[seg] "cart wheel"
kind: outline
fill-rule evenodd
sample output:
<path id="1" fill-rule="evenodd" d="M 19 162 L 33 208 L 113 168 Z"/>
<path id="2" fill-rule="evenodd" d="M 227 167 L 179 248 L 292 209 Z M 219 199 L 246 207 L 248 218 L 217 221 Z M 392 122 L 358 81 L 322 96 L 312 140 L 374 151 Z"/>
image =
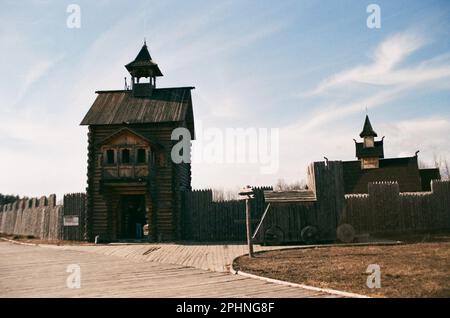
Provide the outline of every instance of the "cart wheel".
<path id="1" fill-rule="evenodd" d="M 346 243 L 350 243 L 354 241 L 355 237 L 355 231 L 353 227 L 349 224 L 342 224 L 338 226 L 337 231 L 337 237 L 341 242 Z"/>
<path id="2" fill-rule="evenodd" d="M 284 234 L 280 227 L 272 227 L 265 231 L 264 240 L 264 242 L 268 245 L 280 245 L 283 241 Z"/>
<path id="3" fill-rule="evenodd" d="M 310 225 L 303 228 L 301 232 L 301 237 L 303 241 L 307 244 L 313 244 L 317 242 L 318 234 L 318 229 L 314 226 Z"/>

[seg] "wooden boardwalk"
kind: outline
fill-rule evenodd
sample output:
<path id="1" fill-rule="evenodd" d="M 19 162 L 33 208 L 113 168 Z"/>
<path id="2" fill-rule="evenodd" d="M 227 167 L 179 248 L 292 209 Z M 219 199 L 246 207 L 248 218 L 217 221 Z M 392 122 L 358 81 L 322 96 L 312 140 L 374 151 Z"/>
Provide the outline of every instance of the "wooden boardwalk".
<path id="1" fill-rule="evenodd" d="M 112 249 L 102 254 L 96 252 L 88 253 L 71 249 L 57 247 L 53 248 L 17 245 L 4 242 L 0 242 L 0 297 L 186 297 L 190 298 L 203 297 L 238 297 L 242 298 L 267 297 L 339 297 L 334 295 L 270 283 L 259 280 L 226 273 L 214 272 L 181 265 L 164 264 L 150 261 L 143 262 L 141 257 L 126 257 L 113 255 L 122 253 L 125 249 Z M 70 273 L 66 272 L 69 264 L 76 264 L 80 266 L 81 272 L 81 289 L 71 289 L 66 286 L 66 281 Z M 142 254 L 145 250 L 127 249 L 136 255 Z M 151 247 L 146 246 L 147 250 Z"/>
<path id="2" fill-rule="evenodd" d="M 247 253 L 247 245 L 243 244 L 194 244 L 160 244 L 157 243 L 153 244 L 118 244 L 98 245 L 88 246 L 84 245 L 48 246 L 60 249 L 80 251 L 105 255 L 119 256 L 128 259 L 167 264 L 174 264 L 192 267 L 207 270 L 219 272 L 228 272 L 233 259 L 239 256 Z M 255 245 L 254 247 L 255 251 L 279 249 L 281 247 L 275 247 Z"/>
<path id="3" fill-rule="evenodd" d="M 245 254 L 249 251 L 246 244 L 231 243 L 233 244 L 183 243 L 174 244 L 172 243 L 147 243 L 145 244 L 118 244 L 96 245 L 69 245 L 59 246 L 49 245 L 46 247 L 69 250 L 86 252 L 104 255 L 111 255 L 133 260 L 151 262 L 156 262 L 166 264 L 173 264 L 187 266 L 207 270 L 219 272 L 229 272 L 232 261 L 237 257 Z M 275 250 L 285 248 L 313 248 L 316 246 L 307 246 L 303 245 L 293 246 L 268 246 L 254 245 L 255 252 L 262 251 Z M 387 240 L 377 240 L 362 242 L 358 244 L 396 244 L 396 242 Z M 316 245 L 323 247 L 327 245 Z"/>

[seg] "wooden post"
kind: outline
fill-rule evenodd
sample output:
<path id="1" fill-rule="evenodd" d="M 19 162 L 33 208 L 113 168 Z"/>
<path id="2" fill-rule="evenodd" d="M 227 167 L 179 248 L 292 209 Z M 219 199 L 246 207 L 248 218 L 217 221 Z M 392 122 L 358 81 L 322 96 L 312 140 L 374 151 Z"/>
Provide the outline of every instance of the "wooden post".
<path id="1" fill-rule="evenodd" d="M 251 235 L 251 210 L 250 212 L 251 207 L 250 203 L 250 199 L 249 196 L 246 200 L 246 220 L 247 240 L 249 253 L 249 257 L 252 258 L 253 256 L 253 245 Z"/>
<path id="2" fill-rule="evenodd" d="M 250 209 L 251 207 L 250 203 L 250 199 L 254 198 L 254 193 L 252 187 L 247 185 L 248 186 L 243 187 L 239 193 L 239 195 L 243 198 L 241 199 L 245 199 L 246 205 L 246 230 L 248 247 L 249 253 L 249 257 L 252 258 L 253 256 L 253 249 L 251 231 L 251 213 Z"/>

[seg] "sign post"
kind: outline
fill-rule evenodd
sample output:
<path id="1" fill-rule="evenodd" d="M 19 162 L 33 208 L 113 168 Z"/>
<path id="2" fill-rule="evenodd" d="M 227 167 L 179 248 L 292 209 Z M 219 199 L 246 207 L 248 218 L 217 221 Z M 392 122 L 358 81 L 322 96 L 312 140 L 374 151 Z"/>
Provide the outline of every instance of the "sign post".
<path id="1" fill-rule="evenodd" d="M 251 234 L 251 204 L 250 199 L 254 198 L 254 194 L 253 189 L 249 186 L 245 186 L 238 194 L 244 198 L 246 202 L 246 227 L 247 241 L 249 254 L 249 258 L 253 258 L 253 244 Z"/>
<path id="2" fill-rule="evenodd" d="M 247 240 L 249 253 L 249 257 L 252 258 L 253 256 L 253 245 L 251 235 L 251 210 L 250 201 L 248 197 L 246 200 L 246 222 Z"/>

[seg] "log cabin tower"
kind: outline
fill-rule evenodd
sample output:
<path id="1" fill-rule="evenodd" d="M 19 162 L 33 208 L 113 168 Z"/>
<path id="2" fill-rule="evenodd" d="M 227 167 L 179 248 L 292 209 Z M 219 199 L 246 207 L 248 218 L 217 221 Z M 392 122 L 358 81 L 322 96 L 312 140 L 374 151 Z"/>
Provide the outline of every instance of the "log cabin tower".
<path id="1" fill-rule="evenodd" d="M 191 163 L 174 163 L 171 159 L 171 148 L 177 141 L 170 140 L 173 129 L 183 127 L 190 131 L 191 139 L 194 139 L 194 122 L 191 93 L 192 87 L 156 88 L 156 77 L 163 76 L 157 64 L 152 60 L 145 42 L 136 58 L 125 66 L 132 78 L 131 89 L 106 91 L 97 91 L 97 97 L 81 123 L 88 126 L 88 152 L 86 234 L 86 239 L 92 241 L 97 236 L 106 241 L 125 240 L 171 241 L 180 239 L 182 214 L 181 208 L 182 192 L 191 189 Z"/>

